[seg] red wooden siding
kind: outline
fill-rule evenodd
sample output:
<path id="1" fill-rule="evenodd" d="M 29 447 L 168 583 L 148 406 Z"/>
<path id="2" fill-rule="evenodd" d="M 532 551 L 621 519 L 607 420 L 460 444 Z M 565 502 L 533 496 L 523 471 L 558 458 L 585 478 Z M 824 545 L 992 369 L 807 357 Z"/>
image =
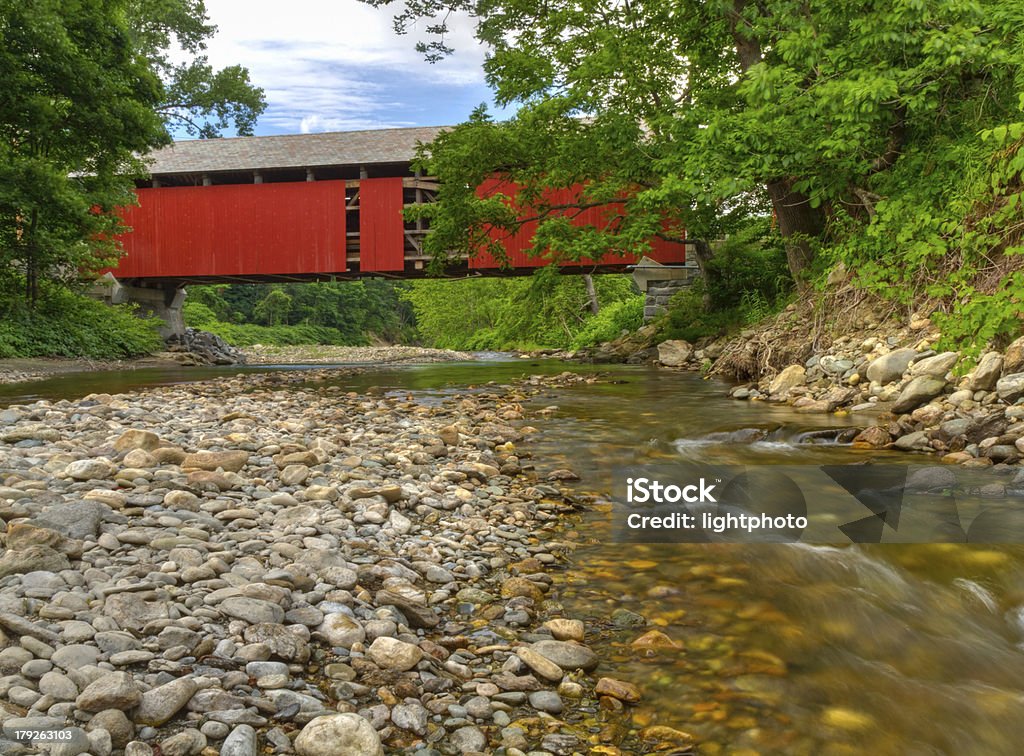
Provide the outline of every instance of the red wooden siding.
<path id="1" fill-rule="evenodd" d="M 308 273 L 341 273 L 346 271 L 345 193 L 344 181 L 326 181 L 186 187 L 146 188 L 137 190 L 140 205 L 123 209 L 124 221 L 134 230 L 120 237 L 127 254 L 113 271 L 121 278 L 258 275 L 280 275 Z"/>
<path id="2" fill-rule="evenodd" d="M 360 271 L 404 271 L 404 261 L 403 179 L 399 177 L 360 180 L 359 191 L 360 255 Z"/>
<path id="3" fill-rule="evenodd" d="M 534 256 L 529 254 L 532 249 L 531 240 L 539 223 L 532 221 L 522 224 L 514 234 L 494 229 L 490 233 L 490 237 L 505 246 L 509 264 L 516 268 L 529 267 L 540 267 L 552 261 L 547 253 Z M 591 226 L 603 229 L 623 211 L 622 203 L 614 203 L 605 206 L 588 208 L 577 214 L 576 210 L 562 211 L 573 214 L 572 224 L 578 226 Z M 651 256 L 660 262 L 668 264 L 685 262 L 685 245 L 657 239 L 651 239 Z M 478 196 L 485 197 L 500 193 L 515 199 L 518 189 L 515 185 L 502 178 L 496 177 L 485 181 L 477 190 Z M 621 265 L 639 262 L 633 255 L 623 257 L 609 252 L 596 261 L 586 258 L 573 262 L 560 262 L 564 266 Z M 578 189 L 561 189 L 550 193 L 546 200 L 554 205 L 571 204 L 578 199 Z M 488 253 L 481 253 L 468 262 L 471 269 L 491 269 L 499 267 L 499 263 Z M 529 217 L 536 214 L 535 210 L 524 207 L 519 209 L 524 217 Z"/>
<path id="4" fill-rule="evenodd" d="M 684 244 L 673 242 L 658 238 L 655 238 L 650 241 L 651 245 L 651 252 L 650 257 L 663 264 L 684 264 L 686 261 L 686 247 Z"/>

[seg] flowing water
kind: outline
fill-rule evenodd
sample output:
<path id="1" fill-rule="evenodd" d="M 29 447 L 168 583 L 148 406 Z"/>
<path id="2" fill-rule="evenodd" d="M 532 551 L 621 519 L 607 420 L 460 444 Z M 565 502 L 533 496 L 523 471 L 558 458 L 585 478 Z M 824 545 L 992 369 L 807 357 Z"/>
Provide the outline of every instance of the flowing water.
<path id="1" fill-rule="evenodd" d="M 423 398 L 440 397 L 534 373 L 593 370 L 608 374 L 603 382 L 554 390 L 533 404 L 546 418 L 530 422 L 541 431 L 529 444 L 539 469 L 572 468 L 583 477 L 576 489 L 596 504 L 565 532 L 580 543 L 572 568 L 558 578 L 567 615 L 587 618 L 595 633 L 588 639 L 607 660 L 601 673 L 639 684 L 645 698 L 625 716 L 595 724 L 594 741 L 610 738 L 609 726 L 635 731 L 666 726 L 695 736 L 700 754 L 1019 754 L 1024 748 L 1024 547 L 940 544 L 852 546 L 680 544 L 615 544 L 607 498 L 615 485 L 613 466 L 680 460 L 752 464 L 838 464 L 902 458 L 821 441 L 835 435 L 815 432 L 853 424 L 853 419 L 797 414 L 786 408 L 726 400 L 723 384 L 645 367 L 593 367 L 517 360 L 401 367 L 346 376 L 338 382 L 355 390 L 412 392 Z M 40 398 L 64 398 L 241 372 L 230 368 L 207 371 L 132 371 L 60 377 L 47 381 L 0 388 L 0 405 Z M 653 628 L 666 634 L 673 648 L 635 649 L 632 642 Z"/>

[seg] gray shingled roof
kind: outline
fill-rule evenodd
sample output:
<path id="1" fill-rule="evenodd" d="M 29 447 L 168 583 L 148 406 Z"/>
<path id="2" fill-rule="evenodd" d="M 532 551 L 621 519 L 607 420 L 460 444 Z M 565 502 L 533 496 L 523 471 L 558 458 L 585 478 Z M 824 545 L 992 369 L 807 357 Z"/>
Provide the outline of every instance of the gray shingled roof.
<path id="1" fill-rule="evenodd" d="M 323 166 L 365 165 L 384 163 L 406 162 L 414 158 L 417 142 L 430 142 L 444 127 L 415 127 L 378 130 L 191 140 L 180 141 L 151 153 L 148 158 L 151 162 L 150 170 L 153 175 L 286 168 L 299 168 Z"/>

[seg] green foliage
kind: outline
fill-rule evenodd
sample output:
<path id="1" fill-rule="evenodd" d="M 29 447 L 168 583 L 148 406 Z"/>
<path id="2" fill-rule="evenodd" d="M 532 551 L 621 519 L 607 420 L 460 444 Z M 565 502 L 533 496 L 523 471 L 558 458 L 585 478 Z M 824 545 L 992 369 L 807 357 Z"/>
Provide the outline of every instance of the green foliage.
<path id="1" fill-rule="evenodd" d="M 257 304 L 253 312 L 254 316 L 264 325 L 275 326 L 286 324 L 291 313 L 293 302 L 292 297 L 280 289 L 273 289 L 262 299 Z"/>
<path id="2" fill-rule="evenodd" d="M 188 326 L 216 334 L 234 346 L 251 346 L 257 344 L 264 344 L 281 346 L 292 345 L 324 344 L 339 345 L 360 345 L 368 343 L 364 339 L 352 340 L 335 328 L 307 324 L 267 326 L 245 323 L 244 324 L 225 322 L 218 319 L 216 313 L 205 304 L 186 301 L 183 309 L 185 320 Z"/>
<path id="3" fill-rule="evenodd" d="M 727 239 L 715 246 L 713 255 L 704 268 L 706 275 L 675 296 L 660 324 L 662 334 L 667 338 L 680 338 L 690 341 L 709 336 L 718 336 L 738 326 L 752 325 L 778 312 L 789 296 L 793 283 L 786 264 L 786 254 L 780 239 L 770 228 L 768 219 L 755 218 L 746 223 Z"/>
<path id="4" fill-rule="evenodd" d="M 706 288 L 702 280 L 697 280 L 693 285 L 674 296 L 670 302 L 666 313 L 657 321 L 660 337 L 667 339 L 683 339 L 690 342 L 694 342 L 702 338 L 719 336 L 743 322 L 744 318 L 737 307 L 718 309 L 708 307 L 706 303 Z"/>
<path id="5" fill-rule="evenodd" d="M 529 278 L 489 278 L 450 281 L 431 279 L 414 282 L 403 294 L 414 307 L 419 334 L 429 344 L 443 348 L 477 350 L 567 348 L 573 345 L 591 322 L 603 316 L 592 316 L 584 280 L 579 275 L 560 275 L 557 268 L 549 266 L 539 269 Z M 631 289 L 632 283 L 627 276 L 601 275 L 593 278 L 598 300 L 603 308 L 613 308 L 618 302 L 640 299 Z"/>
<path id="6" fill-rule="evenodd" d="M 156 111 L 172 130 L 182 129 L 188 136 L 207 138 L 218 137 L 231 127 L 238 135 L 251 135 L 257 119 L 266 107 L 263 90 L 251 84 L 247 70 L 235 64 L 219 70 L 212 68 L 205 53 L 206 43 L 217 31 L 217 27 L 210 24 L 203 0 L 125 0 L 132 40 L 139 53 L 160 79 L 163 91 Z M 188 59 L 182 62 L 182 52 Z"/>
<path id="7" fill-rule="evenodd" d="M 517 104 L 517 115 L 505 124 L 492 123 L 482 111 L 423 151 L 423 166 L 444 181 L 439 203 L 422 210 L 435 231 L 427 246 L 439 259 L 449 251 L 473 252 L 489 245 L 489 231 L 518 231 L 518 213 L 537 216 L 536 253 L 570 257 L 601 249 L 640 251 L 650 234 L 686 227 L 691 237 L 714 239 L 729 231 L 732 221 L 771 205 L 787 247 L 787 261 L 794 278 L 805 273 L 821 245 L 839 241 L 869 224 L 876 188 L 909 153 L 925 150 L 963 123 L 1012 138 L 1011 112 L 1022 84 L 1024 9 L 1018 0 L 965 0 L 841 3 L 831 0 L 735 2 L 640 0 L 607 4 L 579 3 L 572 0 L 404 0 L 394 23 L 398 32 L 425 29 L 429 37 L 419 48 L 431 58 L 451 52 L 445 40 L 449 19 L 471 18 L 478 39 L 490 48 L 484 70 L 500 104 Z M 623 200 L 626 213 L 596 235 L 571 224 L 551 191 L 581 185 L 583 191 L 569 203 L 580 207 Z M 490 175 L 503 174 L 523 187 L 514 213 L 504 192 L 478 197 L 477 187 Z M 374 6 L 390 6 L 395 0 L 363 0 Z"/>
<path id="8" fill-rule="evenodd" d="M 189 54 L 198 54 L 215 29 L 206 23 L 205 8 L 200 0 L 46 0 L 30 3 L 0 0 L 0 69 L 3 73 L 3 95 L 0 99 L 0 274 L 6 290 L 13 279 L 21 282 L 31 307 L 46 280 L 69 284 L 116 259 L 120 251 L 114 237 L 122 228 L 116 208 L 134 203 L 134 179 L 146 173 L 142 155 L 169 141 L 168 126 L 182 121 L 192 133 L 213 137 L 232 122 L 247 132 L 263 107 L 262 92 L 249 84 L 245 70 L 237 67 L 214 71 L 201 55 L 185 65 L 170 63 L 177 46 Z"/>
<path id="9" fill-rule="evenodd" d="M 526 279 L 481 278 L 455 281 L 431 279 L 413 281 L 401 295 L 413 307 L 418 332 L 426 343 L 439 348 L 462 349 L 478 349 L 499 348 L 496 330 L 504 308 L 503 301 L 521 294 Z"/>
<path id="10" fill-rule="evenodd" d="M 16 299 L 6 300 L 0 307 L 0 357 L 86 357 L 98 359 L 116 359 L 151 353 L 160 348 L 161 340 L 158 334 L 159 320 L 136 317 L 132 308 L 125 306 L 110 307 L 100 302 L 59 287 L 47 287 L 42 291 L 37 307 L 31 309 Z"/>
<path id="11" fill-rule="evenodd" d="M 109 237 L 118 228 L 117 218 L 107 213 L 116 205 L 132 202 L 132 175 L 142 168 L 134 153 L 143 153 L 168 139 L 155 109 L 160 99 L 160 81 L 133 49 L 123 1 L 109 0 L 87 3 L 58 0 L 32 4 L 0 0 L 0 71 L 4 72 L 4 95 L 0 100 L 0 276 L 21 278 L 30 302 L 39 294 L 42 279 L 72 280 L 82 267 L 96 267 L 117 254 Z"/>
<path id="12" fill-rule="evenodd" d="M 623 331 L 635 331 L 643 325 L 644 303 L 645 298 L 641 295 L 635 295 L 606 306 L 595 316 L 589 319 L 584 326 L 575 336 L 571 345 L 574 350 L 613 340 L 622 335 Z"/>
<path id="13" fill-rule="evenodd" d="M 849 228 L 847 236 L 830 250 L 830 256 L 855 272 L 857 285 L 908 306 L 925 298 L 935 303 L 935 320 L 944 335 L 939 347 L 978 355 L 989 343 L 1002 344 L 1019 334 L 1024 317 L 1021 288 L 1024 283 L 1021 208 L 1024 127 L 1013 122 L 979 130 L 977 126 L 994 121 L 992 117 L 975 113 L 966 102 L 951 120 L 958 125 L 942 137 L 905 154 L 896 168 L 872 187 L 878 197 L 870 224 L 858 231 Z"/>
<path id="14" fill-rule="evenodd" d="M 793 285 L 787 266 L 785 251 L 780 238 L 770 230 L 768 219 L 753 219 L 714 248 L 713 256 L 706 266 L 705 276 L 712 309 L 721 310 L 743 307 L 749 310 L 770 311 L 780 299 L 786 295 Z"/>
<path id="15" fill-rule="evenodd" d="M 283 345 L 316 343 L 350 345 L 366 344 L 374 340 L 393 342 L 408 341 L 413 335 L 411 307 L 399 296 L 407 284 L 368 278 L 364 281 L 276 285 L 189 286 L 185 309 L 187 325 L 216 333 L 235 345 L 262 343 Z"/>

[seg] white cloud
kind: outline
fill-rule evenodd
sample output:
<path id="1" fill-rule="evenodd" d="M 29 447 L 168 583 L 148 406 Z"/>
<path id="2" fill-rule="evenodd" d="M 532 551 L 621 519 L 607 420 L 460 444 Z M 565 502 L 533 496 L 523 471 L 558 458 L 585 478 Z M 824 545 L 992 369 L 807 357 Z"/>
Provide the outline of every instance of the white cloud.
<path id="1" fill-rule="evenodd" d="M 265 89 L 269 107 L 261 120 L 262 126 L 277 131 L 302 132 L 414 125 L 409 119 L 407 106 L 416 96 L 435 87 L 448 91 L 482 87 L 483 50 L 473 38 L 469 19 L 455 19 L 449 43 L 457 49 L 457 54 L 437 64 L 427 64 L 414 49 L 415 35 L 398 36 L 393 32 L 390 9 L 376 9 L 353 0 L 295 0 L 288 4 L 266 0 L 206 0 L 210 20 L 220 28 L 206 51 L 215 68 L 239 63 L 249 69 L 252 81 Z M 437 119 L 423 118 L 422 124 L 434 124 Z"/>

